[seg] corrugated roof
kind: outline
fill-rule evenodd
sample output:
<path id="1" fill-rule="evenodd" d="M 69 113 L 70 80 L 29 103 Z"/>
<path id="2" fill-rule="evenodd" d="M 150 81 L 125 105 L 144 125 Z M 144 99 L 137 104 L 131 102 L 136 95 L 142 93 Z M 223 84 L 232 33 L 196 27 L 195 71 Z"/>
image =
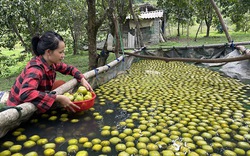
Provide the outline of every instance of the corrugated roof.
<path id="1" fill-rule="evenodd" d="M 163 10 L 157 10 L 155 11 L 141 12 L 141 14 L 139 16 L 140 19 L 147 19 L 162 18 L 163 16 Z M 125 18 L 128 19 L 132 19 L 134 18 L 130 15 L 129 15 Z"/>

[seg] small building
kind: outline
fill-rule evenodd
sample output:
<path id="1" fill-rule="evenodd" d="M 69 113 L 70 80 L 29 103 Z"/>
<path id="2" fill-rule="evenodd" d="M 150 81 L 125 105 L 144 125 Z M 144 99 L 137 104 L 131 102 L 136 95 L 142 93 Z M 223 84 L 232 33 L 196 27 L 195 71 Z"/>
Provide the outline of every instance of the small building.
<path id="1" fill-rule="evenodd" d="M 145 4 L 139 7 L 141 12 L 139 16 L 140 30 L 141 31 L 144 44 L 156 44 L 164 40 L 163 36 L 165 27 L 164 22 L 165 24 L 164 11 L 162 10 L 157 10 L 149 4 Z M 123 39 L 124 47 L 129 48 L 135 48 L 140 46 L 137 44 L 136 31 L 136 24 L 132 16 L 130 15 L 126 17 L 126 21 L 124 25 L 123 26 Z"/>

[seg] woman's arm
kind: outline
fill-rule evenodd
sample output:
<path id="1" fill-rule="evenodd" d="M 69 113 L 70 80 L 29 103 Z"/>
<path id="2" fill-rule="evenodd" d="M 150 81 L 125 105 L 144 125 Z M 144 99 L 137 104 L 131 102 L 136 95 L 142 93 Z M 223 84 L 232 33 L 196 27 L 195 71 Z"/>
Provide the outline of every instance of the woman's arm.
<path id="1" fill-rule="evenodd" d="M 87 81 L 84 76 L 76 67 L 68 65 L 64 63 L 61 63 L 56 65 L 56 70 L 63 74 L 70 75 L 71 75 L 75 78 L 76 78 L 78 82 L 79 82 L 84 86 L 88 89 L 87 90 L 93 91 L 92 87 L 91 86 Z"/>

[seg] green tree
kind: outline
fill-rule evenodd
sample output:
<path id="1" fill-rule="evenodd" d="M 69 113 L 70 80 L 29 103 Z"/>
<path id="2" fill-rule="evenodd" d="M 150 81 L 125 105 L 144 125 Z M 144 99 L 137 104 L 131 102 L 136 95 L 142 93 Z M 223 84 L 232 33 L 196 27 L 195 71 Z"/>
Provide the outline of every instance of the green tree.
<path id="1" fill-rule="evenodd" d="M 177 23 L 177 36 L 180 36 L 181 33 L 180 32 L 181 25 L 190 24 L 192 19 L 193 13 L 193 6 L 191 5 L 191 1 L 187 0 L 183 1 L 184 0 L 158 0 L 158 4 L 157 2 L 158 7 L 163 9 L 165 11 L 166 19 L 167 22 L 174 21 L 172 22 Z"/>
<path id="2" fill-rule="evenodd" d="M 197 22 L 199 23 L 203 21 L 205 21 L 206 27 L 207 27 L 206 32 L 206 36 L 204 37 L 209 37 L 210 33 L 210 29 L 212 25 L 213 19 L 215 15 L 215 13 L 210 2 L 211 1 L 203 0 L 194 0 L 193 3 L 196 11 L 195 14 L 196 12 Z"/>
<path id="3" fill-rule="evenodd" d="M 63 0 L 60 5 L 56 8 L 57 15 L 55 18 L 58 20 L 56 21 L 60 27 L 61 31 L 68 33 L 69 33 L 68 42 L 72 43 L 72 47 L 73 55 L 78 54 L 80 49 L 82 48 L 84 44 L 86 44 L 87 33 L 86 32 L 87 18 L 86 13 L 87 15 L 87 9 L 86 5 L 87 5 L 86 1 L 72 0 Z"/>
<path id="4" fill-rule="evenodd" d="M 98 59 L 97 48 L 96 44 L 98 29 L 100 28 L 106 17 L 106 12 L 103 7 L 98 7 L 101 9 L 97 10 L 96 8 L 101 4 L 97 3 L 96 4 L 96 0 L 85 0 L 87 1 L 88 11 L 88 18 L 87 31 L 88 41 L 89 59 L 89 68 L 90 70 L 94 69 L 98 67 Z"/>
<path id="5" fill-rule="evenodd" d="M 238 1 L 234 0 L 220 0 L 218 4 L 222 10 L 222 15 L 223 13 L 224 17 L 228 17 L 231 19 L 232 23 L 236 25 L 235 31 L 240 31 L 247 32 L 250 28 L 249 18 L 250 8 L 250 1 L 248 0 L 242 0 Z"/>
<path id="6" fill-rule="evenodd" d="M 11 49 L 19 42 L 24 47 L 26 51 L 30 51 L 30 41 L 32 37 L 35 33 L 40 33 L 45 30 L 56 29 L 58 28 L 58 26 L 54 20 L 53 16 L 55 16 L 54 8 L 55 8 L 60 4 L 58 0 L 53 1 L 53 2 L 45 0 L 28 0 L 24 1 L 16 0 L 0 0 L 0 19 L 1 17 L 0 25 L 2 29 L 0 29 L 0 36 L 2 36 L 0 42 L 0 46 Z"/>

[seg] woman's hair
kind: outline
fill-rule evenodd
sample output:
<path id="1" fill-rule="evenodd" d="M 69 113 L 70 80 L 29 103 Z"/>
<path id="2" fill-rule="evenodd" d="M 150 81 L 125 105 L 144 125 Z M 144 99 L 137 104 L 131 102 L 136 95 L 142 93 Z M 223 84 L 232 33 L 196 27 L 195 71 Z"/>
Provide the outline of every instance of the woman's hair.
<path id="1" fill-rule="evenodd" d="M 59 42 L 60 41 L 64 41 L 62 37 L 62 36 L 55 32 L 51 31 L 47 31 L 41 36 L 38 35 L 33 37 L 31 42 L 32 44 L 32 49 L 34 53 L 36 56 L 43 55 L 47 49 L 54 50 L 58 48 Z"/>

